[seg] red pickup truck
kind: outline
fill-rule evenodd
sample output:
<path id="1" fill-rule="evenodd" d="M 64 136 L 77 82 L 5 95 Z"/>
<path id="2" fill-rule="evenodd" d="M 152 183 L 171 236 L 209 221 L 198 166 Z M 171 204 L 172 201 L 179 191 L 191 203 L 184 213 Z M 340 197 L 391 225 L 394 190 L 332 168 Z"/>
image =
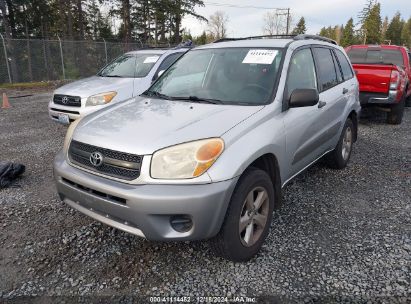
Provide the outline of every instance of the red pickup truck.
<path id="1" fill-rule="evenodd" d="M 360 100 L 362 107 L 371 106 L 377 106 L 381 109 L 387 112 L 387 122 L 391 124 L 400 124 L 403 116 L 405 103 L 410 102 L 411 96 L 411 65 L 410 67 L 411 56 L 407 49 L 403 47 L 391 45 L 354 45 L 345 49 L 352 63 L 360 85 Z"/>

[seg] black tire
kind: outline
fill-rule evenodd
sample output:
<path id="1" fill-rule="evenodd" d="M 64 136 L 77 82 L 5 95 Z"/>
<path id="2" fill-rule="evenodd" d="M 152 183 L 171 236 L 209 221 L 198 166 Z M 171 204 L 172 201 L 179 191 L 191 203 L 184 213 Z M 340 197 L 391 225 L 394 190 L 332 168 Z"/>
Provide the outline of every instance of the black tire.
<path id="1" fill-rule="evenodd" d="M 335 149 L 327 155 L 327 161 L 330 168 L 337 169 L 342 169 L 346 167 L 349 161 L 351 154 L 354 141 L 354 137 L 357 131 L 354 126 L 352 121 L 349 117 L 346 121 L 339 140 L 337 145 Z M 348 154 L 343 153 L 343 148 L 347 149 L 346 143 L 347 139 L 347 132 L 351 131 L 351 142 Z"/>
<path id="2" fill-rule="evenodd" d="M 219 233 L 213 239 L 209 240 L 210 246 L 216 255 L 235 262 L 243 262 L 248 260 L 257 254 L 268 234 L 272 218 L 274 203 L 274 187 L 269 176 L 265 171 L 255 168 L 248 168 L 240 178 L 233 193 L 223 224 Z M 247 205 L 246 201 L 249 194 L 256 189 L 264 189 L 268 200 L 255 212 L 260 213 L 264 205 L 266 219 L 264 228 L 259 228 L 258 222 L 251 218 L 250 222 L 244 230 L 245 234 L 250 225 L 258 228 L 252 228 L 253 233 L 255 231 L 256 237 L 251 241 L 249 246 L 246 246 L 240 231 L 240 219 L 246 216 L 244 209 Z M 262 193 L 263 192 L 257 192 L 257 197 Z M 255 216 L 251 212 L 251 217 Z"/>
<path id="3" fill-rule="evenodd" d="M 409 96 L 408 97 L 407 99 L 406 97 L 405 103 L 405 107 L 411 107 L 411 95 Z"/>
<path id="4" fill-rule="evenodd" d="M 405 108 L 405 96 L 399 103 L 394 105 L 391 107 L 391 111 L 387 113 L 387 123 L 390 124 L 395 124 L 393 125 L 401 124 Z"/>

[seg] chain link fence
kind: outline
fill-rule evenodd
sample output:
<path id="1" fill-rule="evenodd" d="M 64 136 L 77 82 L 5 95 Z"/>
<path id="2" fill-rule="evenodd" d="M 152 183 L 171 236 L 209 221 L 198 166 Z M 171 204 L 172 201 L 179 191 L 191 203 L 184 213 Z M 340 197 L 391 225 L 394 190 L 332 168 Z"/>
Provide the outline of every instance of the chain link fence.
<path id="1" fill-rule="evenodd" d="M 24 82 L 75 79 L 86 77 L 96 74 L 102 67 L 117 57 L 125 52 L 150 47 L 138 42 L 122 43 L 124 42 L 92 41 L 87 40 L 79 41 L 32 39 L 5 39 L 2 35 L 0 49 L 0 83 L 4 83 L 8 82 L 13 83 Z M 169 47 L 169 45 L 157 45 L 157 47 Z"/>

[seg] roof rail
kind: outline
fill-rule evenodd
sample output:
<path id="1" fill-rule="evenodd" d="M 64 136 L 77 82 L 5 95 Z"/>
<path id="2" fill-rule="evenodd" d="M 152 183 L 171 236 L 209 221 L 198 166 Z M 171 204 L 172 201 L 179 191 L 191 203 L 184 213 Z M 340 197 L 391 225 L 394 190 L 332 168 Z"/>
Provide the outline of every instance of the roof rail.
<path id="1" fill-rule="evenodd" d="M 247 40 L 258 39 L 274 38 L 283 39 L 292 39 L 296 36 L 294 35 L 285 35 L 279 34 L 277 35 L 265 35 L 253 36 L 234 38 L 222 38 L 215 41 L 212 43 L 217 43 L 229 41 Z"/>
<path id="2" fill-rule="evenodd" d="M 321 36 L 317 35 L 313 35 L 301 34 L 294 37 L 294 40 L 305 40 L 310 39 L 322 41 L 330 43 L 335 45 L 339 45 L 338 44 L 335 40 Z"/>
<path id="3" fill-rule="evenodd" d="M 246 40 L 259 39 L 274 38 L 283 39 L 304 40 L 312 39 L 321 41 L 326 42 L 337 45 L 337 41 L 328 38 L 317 35 L 308 35 L 304 34 L 296 35 L 290 35 L 284 34 L 282 35 L 268 35 L 254 36 L 235 38 L 222 38 L 215 41 L 212 43 L 217 43 L 231 41 Z"/>

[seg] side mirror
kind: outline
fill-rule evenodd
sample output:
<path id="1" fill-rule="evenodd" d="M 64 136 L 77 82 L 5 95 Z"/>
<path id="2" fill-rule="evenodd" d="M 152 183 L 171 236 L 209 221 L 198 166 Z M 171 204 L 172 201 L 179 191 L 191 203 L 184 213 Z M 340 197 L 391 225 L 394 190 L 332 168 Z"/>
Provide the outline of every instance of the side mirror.
<path id="1" fill-rule="evenodd" d="M 290 96 L 289 105 L 290 108 L 297 107 L 303 107 L 312 106 L 316 105 L 319 101 L 319 94 L 317 90 L 315 89 L 295 89 Z"/>

